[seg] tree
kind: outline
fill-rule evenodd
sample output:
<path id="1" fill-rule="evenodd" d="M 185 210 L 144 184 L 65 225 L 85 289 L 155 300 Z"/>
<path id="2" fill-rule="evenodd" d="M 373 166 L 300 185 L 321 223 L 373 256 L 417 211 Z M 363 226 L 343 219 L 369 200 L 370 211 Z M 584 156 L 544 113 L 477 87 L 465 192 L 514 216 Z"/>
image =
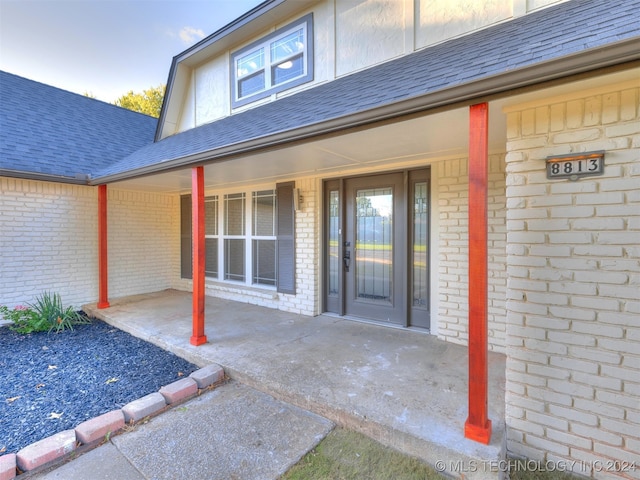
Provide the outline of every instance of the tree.
<path id="1" fill-rule="evenodd" d="M 131 89 L 127 94 L 122 96 L 115 101 L 114 104 L 123 108 L 148 115 L 157 118 L 159 117 L 166 88 L 166 85 L 161 85 L 157 87 L 152 87 L 140 93 L 134 93 Z"/>

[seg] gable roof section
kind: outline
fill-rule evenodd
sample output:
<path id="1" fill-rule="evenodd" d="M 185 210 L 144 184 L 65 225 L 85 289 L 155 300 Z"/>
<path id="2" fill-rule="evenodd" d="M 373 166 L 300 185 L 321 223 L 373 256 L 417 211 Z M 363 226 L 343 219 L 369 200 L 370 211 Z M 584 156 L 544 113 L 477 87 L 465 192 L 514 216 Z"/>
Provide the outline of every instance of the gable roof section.
<path id="1" fill-rule="evenodd" d="M 33 178 L 66 182 L 87 183 L 87 176 L 113 164 L 145 145 L 152 143 L 156 126 L 157 119 L 103 102 L 0 71 L 0 175 Z"/>
<path id="2" fill-rule="evenodd" d="M 187 81 L 188 75 L 178 67 L 182 65 L 195 66 L 213 57 L 230 48 L 247 37 L 270 28 L 275 17 L 292 15 L 295 11 L 306 8 L 316 0 L 298 0 L 291 2 L 284 0 L 266 0 L 255 7 L 174 57 L 172 61 L 167 82 L 167 88 L 158 123 L 155 140 L 159 140 L 164 137 L 163 129 L 171 130 L 177 120 L 182 99 L 181 95 L 172 95 L 173 89 Z"/>
<path id="3" fill-rule="evenodd" d="M 637 13 L 640 9 L 640 0 L 611 3 L 594 0 L 573 0 L 467 35 L 311 88 L 275 101 L 169 137 L 142 148 L 121 161 L 97 172 L 106 182 L 188 166 L 315 135 L 396 116 L 448 104 L 587 71 L 640 59 Z"/>

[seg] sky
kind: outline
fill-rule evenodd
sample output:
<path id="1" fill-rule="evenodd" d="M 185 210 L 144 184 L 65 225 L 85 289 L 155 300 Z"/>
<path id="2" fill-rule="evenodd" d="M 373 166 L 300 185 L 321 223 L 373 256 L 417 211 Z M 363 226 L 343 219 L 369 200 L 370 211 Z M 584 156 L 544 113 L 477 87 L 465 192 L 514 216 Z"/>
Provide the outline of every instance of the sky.
<path id="1" fill-rule="evenodd" d="M 0 69 L 26 78 L 81 94 L 87 94 L 110 103 L 130 91 L 139 92 L 166 83 L 173 57 L 232 21 L 258 4 L 260 0 L 0 0 Z"/>

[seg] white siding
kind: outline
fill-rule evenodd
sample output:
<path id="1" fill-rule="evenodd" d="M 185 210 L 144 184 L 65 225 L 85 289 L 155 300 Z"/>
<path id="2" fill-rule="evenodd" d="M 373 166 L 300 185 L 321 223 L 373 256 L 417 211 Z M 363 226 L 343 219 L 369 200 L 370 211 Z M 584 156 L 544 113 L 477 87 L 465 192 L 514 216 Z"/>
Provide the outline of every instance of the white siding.
<path id="1" fill-rule="evenodd" d="M 419 13 L 416 26 L 416 44 L 418 48 L 424 47 L 438 43 L 450 38 L 462 35 L 510 18 L 512 17 L 512 0 L 486 0 L 481 2 L 473 0 L 423 0 L 418 2 L 417 6 Z"/>
<path id="2" fill-rule="evenodd" d="M 196 123 L 195 109 L 196 109 L 195 101 L 196 103 L 194 83 L 194 76 L 197 76 L 197 72 L 190 71 L 188 74 L 188 79 L 185 83 L 185 92 L 179 92 L 178 94 L 184 95 L 184 102 L 181 107 L 178 119 L 178 124 L 177 131 L 185 131 L 194 128 L 200 124 Z"/>
<path id="3" fill-rule="evenodd" d="M 336 47 L 336 75 L 341 76 L 385 61 L 405 53 L 404 37 L 405 25 L 405 2 L 397 0 L 358 0 L 360 1 L 336 2 L 336 23 L 335 27 Z"/>
<path id="4" fill-rule="evenodd" d="M 196 110 L 195 113 L 195 124 L 200 125 L 214 121 L 229 114 L 230 83 L 229 82 L 229 61 L 226 56 L 222 56 L 211 61 L 197 69 L 195 73 L 195 87 L 194 85 Z"/>

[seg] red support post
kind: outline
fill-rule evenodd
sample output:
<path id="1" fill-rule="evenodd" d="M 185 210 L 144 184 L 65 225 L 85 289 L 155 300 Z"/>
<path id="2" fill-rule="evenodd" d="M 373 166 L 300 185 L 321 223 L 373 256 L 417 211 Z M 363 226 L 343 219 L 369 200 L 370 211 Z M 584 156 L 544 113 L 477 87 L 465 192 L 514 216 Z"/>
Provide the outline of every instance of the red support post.
<path id="1" fill-rule="evenodd" d="M 487 337 L 488 305 L 488 249 L 487 245 L 488 231 L 488 103 L 482 103 L 470 106 L 469 159 L 469 288 L 469 382 L 468 403 L 469 413 L 465 425 L 465 437 L 481 443 L 489 444 L 491 436 L 491 422 L 487 414 L 488 392 L 488 341 Z"/>
<path id="2" fill-rule="evenodd" d="M 107 233 L 107 184 L 98 185 L 98 239 L 99 267 L 99 299 L 97 305 L 98 310 L 110 307 L 108 299 L 108 256 Z"/>
<path id="3" fill-rule="evenodd" d="M 205 310 L 205 214 L 204 187 L 204 168 L 201 166 L 192 168 L 192 226 L 193 248 L 193 297 L 192 320 L 192 335 L 190 339 L 191 344 L 197 346 L 206 343 L 207 339 L 204 332 Z"/>

